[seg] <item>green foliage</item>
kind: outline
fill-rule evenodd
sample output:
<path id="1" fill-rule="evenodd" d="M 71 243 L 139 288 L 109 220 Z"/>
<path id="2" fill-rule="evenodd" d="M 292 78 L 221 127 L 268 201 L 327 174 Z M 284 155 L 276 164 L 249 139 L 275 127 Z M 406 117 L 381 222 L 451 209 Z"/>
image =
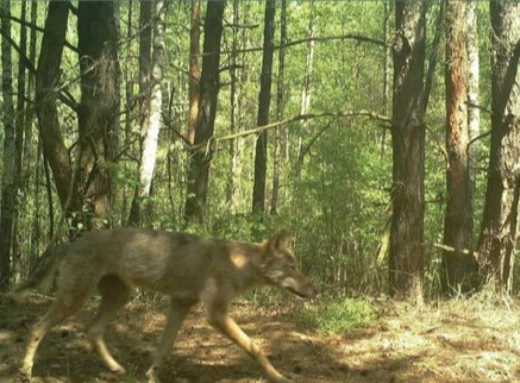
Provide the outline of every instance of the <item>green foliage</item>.
<path id="1" fill-rule="evenodd" d="M 151 196 L 143 200 L 146 210 L 143 226 L 171 230 L 182 230 L 199 234 L 246 241 L 264 240 L 283 227 L 294 233 L 294 248 L 303 270 L 325 286 L 348 292 L 377 293 L 386 289 L 387 262 L 376 262 L 388 217 L 392 182 L 391 130 L 367 118 L 317 119 L 292 123 L 279 130 L 279 137 L 286 137 L 286 151 L 281 154 L 280 191 L 276 215 L 270 215 L 275 131 L 269 130 L 266 212 L 262 217 L 251 214 L 255 134 L 236 140 L 239 169 L 236 177 L 231 177 L 231 141 L 218 141 L 211 165 L 205 224 L 201 225 L 183 222 L 189 153 L 182 138 L 187 127 L 190 2 L 172 2 L 169 6 L 166 31 L 166 65 L 164 69 L 164 124 L 161 130 Z M 385 114 L 390 105 L 384 105 L 383 87 L 385 51 L 381 46 L 349 38 L 316 41 L 314 59 L 310 79 L 310 113 L 365 110 Z M 121 113 L 117 162 L 112 164 L 113 205 L 111 221 L 116 226 L 125 226 L 138 182 L 140 139 L 139 50 L 138 43 L 139 4 L 123 2 L 120 6 L 120 23 Z M 310 16 L 314 14 L 315 37 L 358 35 L 383 40 L 384 2 L 301 2 L 289 1 L 287 9 L 288 42 L 308 38 Z M 425 241 L 442 243 L 445 208 L 445 177 L 446 165 L 444 153 L 445 127 L 444 51 L 442 42 L 426 119 L 425 196 Z M 23 213 L 18 224 L 21 265 L 29 264 L 24 255 L 33 256 L 46 247 L 50 226 L 42 159 L 28 165 L 31 174 Z M 256 127 L 262 53 L 260 49 L 238 54 L 237 72 L 239 97 L 237 131 Z M 231 131 L 231 57 L 233 6 L 229 3 L 225 11 L 225 25 L 222 43 L 221 80 L 214 137 L 237 133 Z M 285 51 L 284 98 L 284 119 L 300 114 L 308 43 L 288 46 Z M 239 2 L 239 50 L 262 47 L 264 2 Z M 488 5 L 478 4 L 481 65 L 481 105 L 489 110 L 491 70 Z M 81 94 L 77 51 L 65 48 L 59 84 L 79 103 Z M 478 235 L 486 175 L 489 137 L 478 142 L 479 158 L 474 220 L 475 243 Z M 60 101 L 59 123 L 73 163 L 78 134 L 77 113 Z M 342 316 L 357 319 L 357 313 L 364 313 L 363 304 L 347 301 L 305 313 L 319 323 L 320 314 L 334 322 Z M 426 284 L 430 291 L 437 289 L 440 252 L 427 249 Z M 433 3 L 428 11 L 427 58 L 431 49 L 439 5 Z M 278 61 L 276 50 L 271 103 L 271 121 L 275 122 Z M 77 47 L 76 17 L 71 15 L 66 40 Z M 276 7 L 275 45 L 280 44 L 280 7 Z M 34 115 L 33 142 L 29 145 L 36 159 L 39 145 Z M 51 185 L 54 218 L 60 216 L 59 202 Z M 41 2 L 36 23 L 43 27 L 46 11 Z M 489 115 L 482 113 L 481 132 L 489 131 Z M 13 39 L 18 42 L 21 27 L 19 23 L 12 23 Z M 302 149 L 309 147 L 298 173 L 297 166 Z M 20 3 L 13 2 L 13 16 L 20 17 Z M 229 197 L 231 180 L 237 189 L 234 199 Z M 13 53 L 14 75 L 16 80 L 18 55 Z M 132 7 L 132 29 L 128 30 L 129 7 Z M 42 36 L 38 33 L 36 45 L 38 51 Z M 390 11 L 390 31 L 395 16 Z M 207 6 L 202 2 L 202 21 Z"/>
<path id="2" fill-rule="evenodd" d="M 318 306 L 314 306 L 310 304 L 305 305 L 305 309 L 298 310 L 291 315 L 291 320 L 295 320 L 304 325 L 315 327 L 320 332 L 326 334 L 343 334 L 350 330 L 370 326 L 377 318 L 376 311 L 374 307 L 365 300 L 353 299 L 345 299 L 340 301 L 332 301 L 327 303 L 323 303 Z"/>

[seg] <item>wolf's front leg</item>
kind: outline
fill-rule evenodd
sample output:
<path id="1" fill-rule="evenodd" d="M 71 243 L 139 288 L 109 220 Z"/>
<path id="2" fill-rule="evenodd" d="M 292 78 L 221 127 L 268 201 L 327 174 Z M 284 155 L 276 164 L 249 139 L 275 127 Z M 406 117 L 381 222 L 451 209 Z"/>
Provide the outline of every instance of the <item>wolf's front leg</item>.
<path id="1" fill-rule="evenodd" d="M 291 383 L 292 381 L 279 373 L 270 362 L 266 356 L 262 351 L 247 335 L 226 312 L 215 312 L 209 311 L 209 321 L 212 326 L 216 328 L 231 340 L 243 349 L 252 357 L 259 362 L 271 382 L 276 383 Z"/>
<path id="2" fill-rule="evenodd" d="M 159 347 L 157 349 L 152 365 L 145 375 L 147 375 L 148 383 L 162 383 L 158 376 L 158 371 L 163 364 L 169 351 L 174 343 L 178 332 L 181 327 L 183 322 L 190 310 L 196 302 L 192 301 L 176 300 L 172 298 L 166 324 Z"/>

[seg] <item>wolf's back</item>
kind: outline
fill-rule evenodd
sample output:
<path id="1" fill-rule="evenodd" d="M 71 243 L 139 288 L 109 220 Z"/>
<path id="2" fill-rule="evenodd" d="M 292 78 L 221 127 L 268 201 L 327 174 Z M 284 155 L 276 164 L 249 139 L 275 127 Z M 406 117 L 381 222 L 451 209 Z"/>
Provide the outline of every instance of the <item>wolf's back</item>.
<path id="1" fill-rule="evenodd" d="M 57 246 L 47 249 L 39 259 L 37 264 L 27 279 L 13 289 L 8 295 L 16 301 L 23 301 L 33 290 L 43 290 L 48 289 L 51 284 L 54 275 L 58 267 L 59 262 L 65 253 L 68 246 L 68 244 L 61 244 Z"/>

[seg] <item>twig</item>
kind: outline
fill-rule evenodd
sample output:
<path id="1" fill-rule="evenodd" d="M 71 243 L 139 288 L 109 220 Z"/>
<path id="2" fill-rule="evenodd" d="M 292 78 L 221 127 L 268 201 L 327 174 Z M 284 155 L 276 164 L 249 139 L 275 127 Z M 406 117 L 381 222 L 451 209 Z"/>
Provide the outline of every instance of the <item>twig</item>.
<path id="1" fill-rule="evenodd" d="M 212 137 L 209 141 L 192 146 L 192 149 L 196 150 L 207 146 L 214 142 L 224 141 L 259 133 L 271 129 L 275 128 L 294 122 L 318 118 L 335 118 L 358 117 L 367 117 L 384 123 L 389 126 L 392 120 L 387 116 L 372 112 L 363 110 L 359 111 L 337 112 L 311 113 L 297 115 L 287 119 L 279 121 L 252 129 L 247 130 L 240 132 L 219 137 Z"/>

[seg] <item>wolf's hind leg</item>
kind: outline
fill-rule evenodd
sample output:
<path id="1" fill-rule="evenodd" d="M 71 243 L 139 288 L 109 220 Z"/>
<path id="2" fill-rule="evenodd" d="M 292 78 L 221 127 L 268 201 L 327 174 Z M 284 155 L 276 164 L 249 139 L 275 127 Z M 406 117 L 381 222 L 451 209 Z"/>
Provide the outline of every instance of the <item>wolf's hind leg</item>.
<path id="1" fill-rule="evenodd" d="M 112 371 L 117 373 L 124 374 L 125 370 L 113 357 L 108 350 L 103 336 L 107 324 L 115 318 L 119 310 L 129 301 L 131 293 L 131 288 L 123 281 L 118 277 L 114 275 L 107 275 L 102 277 L 97 286 L 102 298 L 98 311 L 88 331 L 88 335 L 93 348 L 97 350 L 106 366 Z"/>
<path id="2" fill-rule="evenodd" d="M 26 346 L 24 360 L 23 358 L 22 372 L 27 378 L 31 378 L 35 354 L 41 341 L 48 332 L 54 327 L 76 312 L 90 294 L 91 290 L 87 288 L 81 289 L 67 290 L 62 288 L 59 292 L 57 298 L 44 316 L 32 327 Z"/>
<path id="3" fill-rule="evenodd" d="M 160 383 L 160 379 L 158 378 L 157 373 L 160 368 L 164 363 L 169 350 L 175 342 L 178 333 L 187 315 L 196 302 L 191 300 L 179 300 L 172 298 L 170 304 L 169 312 L 167 318 L 167 322 L 159 345 L 156 352 L 152 365 L 146 374 L 148 378 L 148 383 Z"/>

